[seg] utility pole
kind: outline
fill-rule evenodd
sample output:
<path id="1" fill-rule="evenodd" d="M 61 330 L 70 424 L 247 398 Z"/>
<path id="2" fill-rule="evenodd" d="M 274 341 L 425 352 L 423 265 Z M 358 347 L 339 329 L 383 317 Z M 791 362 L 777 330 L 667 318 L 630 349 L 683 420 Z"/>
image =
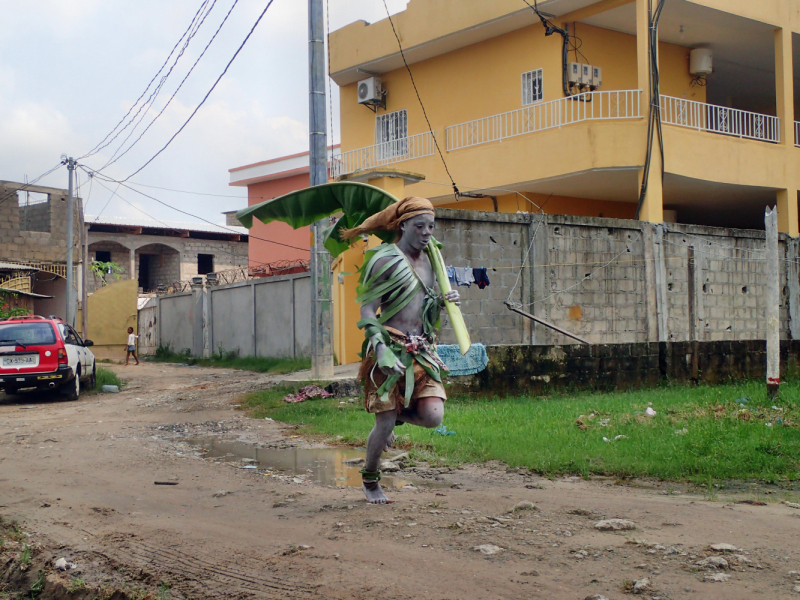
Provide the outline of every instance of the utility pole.
<path id="1" fill-rule="evenodd" d="M 773 209 L 767 207 L 765 213 L 766 245 L 766 262 L 765 266 L 766 280 L 766 320 L 767 360 L 766 383 L 768 396 L 774 398 L 778 396 L 780 384 L 780 328 L 779 324 L 780 286 L 779 278 L 780 274 L 777 213 L 777 206 Z"/>
<path id="2" fill-rule="evenodd" d="M 67 239 L 66 244 L 67 248 L 66 281 L 66 302 L 65 321 L 74 328 L 76 315 L 73 288 L 74 284 L 73 267 L 74 214 L 73 183 L 73 174 L 76 167 L 76 162 L 72 157 L 68 157 L 66 162 L 68 170 L 68 188 L 67 211 Z"/>
<path id="3" fill-rule="evenodd" d="M 314 379 L 330 378 L 333 374 L 331 278 L 331 259 L 323 244 L 323 232 L 328 226 L 327 220 L 321 220 L 311 226 L 312 241 L 310 261 L 311 283 L 311 321 L 312 375 Z M 325 115 L 325 86 L 324 17 L 322 0 L 308 0 L 309 33 L 309 76 L 310 186 L 328 183 L 326 120 Z"/>

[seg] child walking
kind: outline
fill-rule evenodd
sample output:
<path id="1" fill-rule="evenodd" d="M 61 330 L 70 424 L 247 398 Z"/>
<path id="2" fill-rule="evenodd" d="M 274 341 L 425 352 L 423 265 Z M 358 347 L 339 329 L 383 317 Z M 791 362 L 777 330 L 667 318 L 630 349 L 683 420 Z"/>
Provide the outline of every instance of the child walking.
<path id="1" fill-rule="evenodd" d="M 125 365 L 127 366 L 129 363 L 129 359 L 132 355 L 136 361 L 136 365 L 139 366 L 139 361 L 138 356 L 136 350 L 136 340 L 139 336 L 134 334 L 134 331 L 132 327 L 127 328 L 128 337 L 127 346 L 126 360 Z"/>

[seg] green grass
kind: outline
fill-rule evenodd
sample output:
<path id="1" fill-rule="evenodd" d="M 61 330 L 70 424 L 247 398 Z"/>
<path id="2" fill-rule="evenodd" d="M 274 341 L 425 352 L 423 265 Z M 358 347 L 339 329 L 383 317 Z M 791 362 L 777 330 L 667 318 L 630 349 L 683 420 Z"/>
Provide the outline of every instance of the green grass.
<path id="1" fill-rule="evenodd" d="M 117 376 L 117 374 L 110 370 L 102 367 L 97 367 L 96 372 L 96 388 L 98 389 L 104 385 L 115 385 L 121 388 L 124 382 Z"/>
<path id="2" fill-rule="evenodd" d="M 767 400 L 764 383 L 755 382 L 715 386 L 670 386 L 624 393 L 583 393 L 547 397 L 481 398 L 462 396 L 447 400 L 444 425 L 458 433 L 446 437 L 429 430 L 406 425 L 397 429 L 400 446 L 414 450 L 411 456 L 448 464 L 500 460 L 512 467 L 524 467 L 545 475 L 557 474 L 604 475 L 623 477 L 652 477 L 667 480 L 687 480 L 697 483 L 728 479 L 755 480 L 764 482 L 797 481 L 800 477 L 800 383 L 784 383 L 779 401 Z M 313 400 L 298 404 L 283 404 L 282 397 L 295 388 L 274 388 L 248 395 L 244 401 L 257 417 L 265 417 L 300 425 L 302 433 L 334 438 L 344 443 L 363 444 L 371 428 L 373 418 L 364 411 L 360 397 L 355 404 L 339 404 L 340 400 Z M 643 413 L 650 403 L 658 415 L 646 418 Z"/>
<path id="3" fill-rule="evenodd" d="M 287 358 L 274 358 L 246 356 L 242 357 L 236 352 L 225 351 L 222 347 L 208 359 L 194 357 L 188 354 L 174 352 L 167 346 L 159 346 L 154 356 L 150 359 L 159 362 L 164 362 L 213 367 L 236 369 L 275 374 L 284 374 L 311 368 L 311 361 L 309 357 Z"/>

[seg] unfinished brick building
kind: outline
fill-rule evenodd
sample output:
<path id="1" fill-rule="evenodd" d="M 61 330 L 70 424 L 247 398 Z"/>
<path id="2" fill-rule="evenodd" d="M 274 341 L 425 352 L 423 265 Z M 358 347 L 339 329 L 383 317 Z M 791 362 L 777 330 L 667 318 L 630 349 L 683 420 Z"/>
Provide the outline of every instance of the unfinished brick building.
<path id="1" fill-rule="evenodd" d="M 30 186 L 18 182 L 0 181 L 0 260 L 18 264 L 31 265 L 31 271 L 7 274 L 0 278 L 0 287 L 13 291 L 18 295 L 29 295 L 32 299 L 32 309 L 37 314 L 64 316 L 66 303 L 67 217 L 67 190 L 36 185 Z M 75 198 L 74 209 L 74 228 L 73 259 L 76 289 L 80 307 L 81 290 L 79 274 L 82 266 L 81 235 L 83 228 L 83 212 L 81 198 Z"/>
<path id="2" fill-rule="evenodd" d="M 239 227 L 225 227 L 194 223 L 162 222 L 103 216 L 99 217 L 87 216 L 86 223 L 88 231 L 88 261 L 115 262 L 122 270 L 115 276 L 107 276 L 107 281 L 138 279 L 140 292 L 144 293 L 157 291 L 160 286 L 168 287 L 176 282 L 188 280 L 195 276 L 241 268 L 246 269 L 248 264 L 248 234 L 246 229 Z M 87 292 L 91 293 L 103 285 L 101 279 L 90 273 L 87 278 Z"/>

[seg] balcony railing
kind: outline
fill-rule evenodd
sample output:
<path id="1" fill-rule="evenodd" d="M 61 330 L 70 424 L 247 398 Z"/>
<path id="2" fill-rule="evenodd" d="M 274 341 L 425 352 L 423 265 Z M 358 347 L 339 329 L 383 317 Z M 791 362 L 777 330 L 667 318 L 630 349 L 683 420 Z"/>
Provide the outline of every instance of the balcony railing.
<path id="1" fill-rule="evenodd" d="M 641 94 L 640 90 L 625 90 L 621 91 L 589 92 L 578 95 L 533 105 L 512 111 L 478 119 L 452 126 L 446 128 L 447 140 L 447 150 L 451 151 L 572 124 L 592 120 L 631 119 L 642 117 L 640 101 Z"/>
<path id="2" fill-rule="evenodd" d="M 330 168 L 332 178 L 362 170 L 433 155 L 435 151 L 435 144 L 432 132 L 427 132 L 400 139 L 354 150 L 332 156 Z"/>
<path id="3" fill-rule="evenodd" d="M 794 131 L 795 141 L 794 139 L 795 146 L 800 147 L 800 122 L 795 121 L 795 126 L 795 133 Z"/>
<path id="4" fill-rule="evenodd" d="M 780 142 L 780 121 L 777 117 L 667 96 L 661 96 L 662 122 L 668 124 L 725 135 L 776 143 Z"/>

